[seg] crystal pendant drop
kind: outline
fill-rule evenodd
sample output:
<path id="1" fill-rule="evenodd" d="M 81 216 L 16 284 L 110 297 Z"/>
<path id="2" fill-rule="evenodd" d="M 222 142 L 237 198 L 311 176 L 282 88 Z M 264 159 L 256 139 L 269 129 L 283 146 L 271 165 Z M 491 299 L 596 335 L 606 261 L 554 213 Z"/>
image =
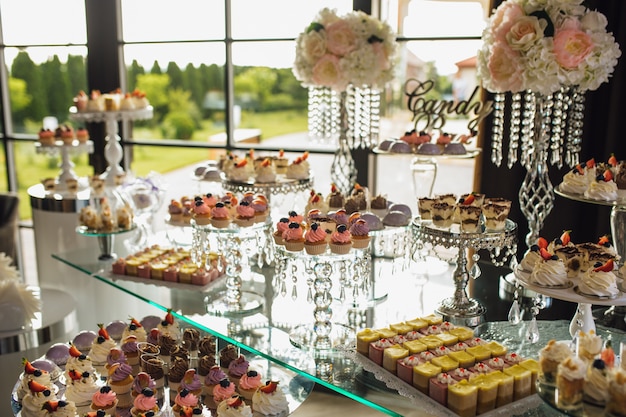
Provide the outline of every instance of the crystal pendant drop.
<path id="1" fill-rule="evenodd" d="M 340 290 L 340 293 L 339 298 L 341 302 L 345 301 L 345 291 L 343 285 Z"/>
<path id="2" fill-rule="evenodd" d="M 307 292 L 307 302 L 310 303 L 313 301 L 313 296 L 311 287 L 309 285 Z"/>
<path id="3" fill-rule="evenodd" d="M 281 296 L 285 297 L 287 293 L 286 285 L 284 281 L 282 281 L 281 284 L 280 292 Z"/>
<path id="4" fill-rule="evenodd" d="M 508 314 L 508 320 L 510 323 L 515 325 L 520 323 L 521 321 L 521 313 L 518 301 L 515 299 L 512 304 Z"/>
<path id="5" fill-rule="evenodd" d="M 298 296 L 297 291 L 297 287 L 294 285 L 292 288 L 291 297 L 294 301 L 297 300 Z"/>
<path id="6" fill-rule="evenodd" d="M 482 272 L 478 264 L 473 264 L 471 268 L 469 273 L 471 278 L 476 279 L 480 277 Z"/>
<path id="7" fill-rule="evenodd" d="M 537 322 L 535 317 L 533 317 L 528 326 L 526 332 L 525 337 L 528 342 L 532 343 L 536 343 L 539 339 L 539 331 Z"/>

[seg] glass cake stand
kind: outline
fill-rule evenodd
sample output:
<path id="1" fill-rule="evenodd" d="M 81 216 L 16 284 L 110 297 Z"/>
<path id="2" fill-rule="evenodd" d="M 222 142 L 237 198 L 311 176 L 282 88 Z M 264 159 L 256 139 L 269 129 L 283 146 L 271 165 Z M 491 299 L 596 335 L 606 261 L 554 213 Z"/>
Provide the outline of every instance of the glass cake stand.
<path id="1" fill-rule="evenodd" d="M 85 226 L 81 226 L 77 227 L 76 232 L 81 235 L 97 238 L 100 251 L 98 258 L 99 261 L 104 261 L 113 260 L 117 258 L 116 254 L 112 252 L 115 236 L 125 234 L 135 230 L 136 226 L 134 225 L 128 229 L 119 229 L 112 231 L 107 231 L 107 232 L 90 229 Z"/>
<path id="2" fill-rule="evenodd" d="M 59 165 L 60 171 L 58 177 L 58 187 L 62 189 L 67 188 L 67 184 L 68 180 L 76 180 L 79 178 L 73 169 L 75 165 L 71 160 L 69 156 L 87 153 L 92 154 L 94 150 L 93 142 L 89 140 L 82 144 L 75 139 L 72 144 L 66 144 L 61 141 L 56 141 L 54 145 L 43 145 L 40 143 L 35 143 L 36 152 L 39 153 L 49 155 L 55 155 L 60 152 L 61 157 L 61 161 Z"/>
<path id="3" fill-rule="evenodd" d="M 514 257 L 517 250 L 517 224 L 507 218 L 503 231 L 485 231 L 484 225 L 480 225 L 482 232 L 470 233 L 461 232 L 459 224 L 454 224 L 449 228 L 444 229 L 436 227 L 430 220 L 422 220 L 418 217 L 412 222 L 413 232 L 413 246 L 411 252 L 418 257 L 423 257 L 425 252 L 439 253 L 434 249 L 438 246 L 458 249 L 456 268 L 453 274 L 455 292 L 453 297 L 443 300 L 438 308 L 437 313 L 443 316 L 445 320 L 470 327 L 475 327 L 485 321 L 486 308 L 478 300 L 468 297 L 466 289 L 470 277 L 475 279 L 479 277 L 481 272 L 477 262 L 480 258 L 477 251 L 483 249 L 489 251 L 492 262 L 497 266 L 503 266 L 509 258 Z M 476 252 L 471 256 L 475 262 L 471 269 L 467 269 L 469 249 Z"/>
<path id="4" fill-rule="evenodd" d="M 248 227 L 240 227 L 232 222 L 227 228 L 217 228 L 210 225 L 198 225 L 192 218 L 191 223 L 193 234 L 192 243 L 190 251 L 193 261 L 200 265 L 211 252 L 216 252 L 223 255 L 225 263 L 225 288 L 209 292 L 205 299 L 206 311 L 210 314 L 229 317 L 253 314 L 259 312 L 263 307 L 264 295 L 242 290 L 243 277 L 250 278 L 253 274 L 249 265 L 254 256 L 259 267 L 273 259 L 272 245 L 268 242 L 271 223 L 267 221 L 262 223 L 256 223 Z"/>
<path id="5" fill-rule="evenodd" d="M 352 297 L 357 298 L 363 292 L 366 281 L 370 274 L 370 256 L 369 249 L 352 249 L 346 254 L 332 254 L 328 249 L 325 253 L 318 255 L 310 255 L 304 250 L 297 252 L 288 251 L 284 246 L 276 245 L 275 283 L 276 291 L 283 296 L 287 296 L 287 281 L 293 282 L 291 296 L 294 300 L 299 298 L 296 288 L 297 281 L 302 278 L 306 278 L 307 290 L 306 301 L 314 304 L 313 318 L 315 323 L 296 326 L 290 333 L 290 341 L 294 346 L 304 349 L 311 349 L 315 351 L 328 351 L 344 345 L 355 337 L 355 331 L 351 326 L 333 322 L 333 311 L 331 307 L 334 297 L 332 290 L 334 286 L 339 286 L 339 293 L 337 297 L 342 303 L 346 298 L 346 290 L 352 291 Z"/>

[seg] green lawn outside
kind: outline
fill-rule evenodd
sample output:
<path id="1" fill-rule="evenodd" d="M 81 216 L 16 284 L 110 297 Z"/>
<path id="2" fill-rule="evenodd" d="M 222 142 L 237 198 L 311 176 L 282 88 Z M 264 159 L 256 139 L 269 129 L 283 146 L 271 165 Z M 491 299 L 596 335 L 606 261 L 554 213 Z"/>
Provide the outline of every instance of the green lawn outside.
<path id="1" fill-rule="evenodd" d="M 135 147 L 131 167 L 134 174 L 138 176 L 144 176 L 153 171 L 164 173 L 200 162 L 218 156 L 218 151 L 207 149 L 189 149 L 168 147 L 145 146 Z M 15 148 L 16 166 L 18 174 L 18 192 L 20 199 L 20 219 L 28 219 L 32 216 L 27 189 L 44 178 L 58 176 L 60 157 L 38 154 L 32 143 L 26 142 L 15 142 Z M 307 117 L 306 112 L 292 110 L 267 113 L 243 113 L 240 128 L 256 128 L 261 130 L 263 139 L 294 132 L 307 131 Z M 204 121 L 200 130 L 195 132 L 192 141 L 197 142 L 206 142 L 209 136 L 224 131 L 223 127 L 216 127 L 209 121 Z M 93 169 L 88 164 L 88 158 L 86 154 L 71 158 L 75 164 L 74 171 L 80 176 L 93 175 Z M 162 138 L 160 130 L 155 128 L 136 127 L 133 135 L 137 139 L 158 139 Z M 6 173 L 0 169 L 0 190 L 6 190 Z M 4 166 L 4 154 L 0 154 Z"/>

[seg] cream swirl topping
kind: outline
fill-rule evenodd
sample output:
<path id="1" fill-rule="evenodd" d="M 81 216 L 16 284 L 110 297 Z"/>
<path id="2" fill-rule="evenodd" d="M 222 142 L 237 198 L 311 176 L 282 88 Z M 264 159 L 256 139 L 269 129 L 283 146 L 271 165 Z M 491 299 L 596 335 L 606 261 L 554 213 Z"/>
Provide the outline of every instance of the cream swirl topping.
<path id="1" fill-rule="evenodd" d="M 609 381 L 605 371 L 594 367 L 595 366 L 590 366 L 587 370 L 584 388 L 584 394 L 597 402 L 603 403 L 608 399 L 609 393 Z"/>
<path id="2" fill-rule="evenodd" d="M 570 348 L 564 343 L 560 343 L 554 340 L 550 340 L 546 346 L 539 352 L 540 356 L 547 359 L 558 362 L 562 361 L 573 354 Z"/>
<path id="3" fill-rule="evenodd" d="M 583 174 L 578 173 L 577 171 L 572 170 L 564 175 L 563 180 L 560 186 L 561 190 L 568 193 L 583 194 L 587 189 L 589 185 L 593 180 L 593 176 L 587 171 Z"/>
<path id="4" fill-rule="evenodd" d="M 536 263 L 530 276 L 530 281 L 538 285 L 547 286 L 553 286 L 564 285 L 568 280 L 566 268 L 562 260 L 551 259 L 545 260 Z"/>
<path id="5" fill-rule="evenodd" d="M 521 268 L 526 271 L 533 271 L 534 267 L 536 263 L 542 260 L 541 256 L 539 251 L 529 250 L 524 256 L 520 264 Z"/>
<path id="6" fill-rule="evenodd" d="M 258 412 L 264 415 L 270 415 L 279 414 L 287 410 L 288 410 L 288 403 L 285 395 L 282 390 L 278 389 L 270 393 L 265 393 L 260 390 L 256 391 L 253 396 L 253 409 Z"/>
<path id="7" fill-rule="evenodd" d="M 616 283 L 616 276 L 611 272 L 597 271 L 590 269 L 583 277 L 579 286 L 580 291 L 584 293 L 599 296 L 613 296 L 619 294 L 619 290 Z"/>
<path id="8" fill-rule="evenodd" d="M 586 366 L 585 362 L 578 358 L 574 356 L 569 356 L 563 361 L 558 365 L 557 374 L 566 379 L 571 381 L 575 380 L 584 379 L 586 372 Z"/>
<path id="9" fill-rule="evenodd" d="M 584 196 L 591 199 L 609 201 L 617 199 L 617 184 L 613 181 L 592 181 L 587 189 L 584 194 Z"/>

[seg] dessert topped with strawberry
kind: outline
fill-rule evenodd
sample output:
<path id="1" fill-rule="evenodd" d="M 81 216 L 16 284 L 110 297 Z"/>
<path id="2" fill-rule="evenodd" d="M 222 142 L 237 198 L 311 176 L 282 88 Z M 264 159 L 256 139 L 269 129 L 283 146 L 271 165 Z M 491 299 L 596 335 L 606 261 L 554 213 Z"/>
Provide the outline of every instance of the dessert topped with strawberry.
<path id="1" fill-rule="evenodd" d="M 178 323 L 175 319 L 171 309 L 168 309 L 164 318 L 157 326 L 157 328 L 161 335 L 168 335 L 172 337 L 175 341 L 179 341 L 182 337 L 180 328 Z"/>
<path id="2" fill-rule="evenodd" d="M 147 334 L 146 330 L 142 325 L 137 319 L 131 317 L 129 322 L 127 326 L 124 330 L 122 334 L 122 340 L 126 339 L 127 337 L 132 335 L 136 337 L 137 342 L 145 342 L 147 339 Z"/>
<path id="3" fill-rule="evenodd" d="M 541 247 L 539 251 L 541 258 L 535 265 L 530 275 L 530 282 L 538 286 L 552 288 L 566 287 L 570 284 L 565 266 L 562 260 L 556 255 Z"/>
<path id="4" fill-rule="evenodd" d="M 267 381 L 266 384 L 259 387 L 252 397 L 252 407 L 256 413 L 263 415 L 274 415 L 288 412 L 288 402 L 284 393 L 280 388 L 277 381 Z"/>

